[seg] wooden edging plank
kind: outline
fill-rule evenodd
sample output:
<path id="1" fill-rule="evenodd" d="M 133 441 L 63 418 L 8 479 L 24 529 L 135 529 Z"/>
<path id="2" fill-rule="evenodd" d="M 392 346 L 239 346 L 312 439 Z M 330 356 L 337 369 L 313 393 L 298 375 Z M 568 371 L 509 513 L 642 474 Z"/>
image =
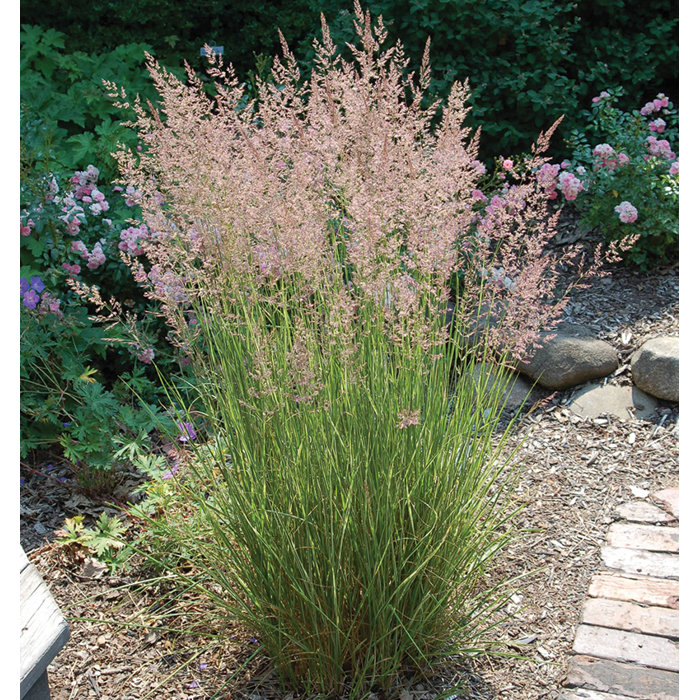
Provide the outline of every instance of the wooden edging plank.
<path id="1" fill-rule="evenodd" d="M 645 667 L 582 655 L 573 656 L 569 663 L 566 685 L 606 693 L 619 693 L 643 700 L 677 700 L 679 692 L 679 675 L 675 672 Z"/>
<path id="2" fill-rule="evenodd" d="M 588 595 L 595 598 L 605 598 L 678 609 L 679 605 L 679 584 L 677 580 L 654 578 L 646 576 L 637 576 L 626 574 L 614 574 L 609 572 L 595 573 L 589 586 Z"/>
<path id="3" fill-rule="evenodd" d="M 576 653 L 623 662 L 627 661 L 654 668 L 671 671 L 678 671 L 679 665 L 678 643 L 666 638 L 582 624 L 578 626 L 572 650 Z"/>
<path id="4" fill-rule="evenodd" d="M 633 549 L 618 547 L 602 546 L 601 551 L 601 556 L 606 566 L 612 569 L 617 569 L 626 573 L 669 579 L 679 579 L 679 560 L 678 555 L 647 551 L 639 549 Z"/>

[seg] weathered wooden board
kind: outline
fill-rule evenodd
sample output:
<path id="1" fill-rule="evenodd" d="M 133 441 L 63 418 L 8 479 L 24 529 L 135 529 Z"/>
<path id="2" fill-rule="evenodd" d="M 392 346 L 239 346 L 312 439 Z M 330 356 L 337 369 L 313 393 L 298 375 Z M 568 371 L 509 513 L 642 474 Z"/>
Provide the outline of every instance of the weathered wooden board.
<path id="1" fill-rule="evenodd" d="M 647 550 L 653 552 L 678 553 L 679 549 L 679 527 L 674 527 L 643 524 L 622 523 L 618 522 L 611 525 L 607 537 L 608 544 L 614 547 L 618 547 Z"/>
<path id="2" fill-rule="evenodd" d="M 679 585 L 678 581 L 668 579 L 652 578 L 645 576 L 624 575 L 608 573 L 596 573 L 592 578 L 588 592 L 588 596 L 628 601 L 677 609 L 679 605 Z"/>
<path id="3" fill-rule="evenodd" d="M 572 650 L 576 653 L 619 661 L 627 661 L 668 671 L 678 671 L 679 665 L 678 642 L 661 637 L 645 635 L 582 624 L 578 626 Z"/>
<path id="4" fill-rule="evenodd" d="M 634 549 L 604 546 L 601 550 L 601 556 L 606 566 L 612 569 L 616 569 L 631 574 L 637 574 L 660 578 L 679 579 L 679 560 L 678 555 Z"/>
<path id="5" fill-rule="evenodd" d="M 20 689 L 22 697 L 45 672 L 46 668 L 67 641 L 69 637 L 69 628 L 46 585 L 36 569 L 25 556 L 20 559 Z"/>
<path id="6" fill-rule="evenodd" d="M 572 690 L 564 690 L 558 695 L 557 700 L 631 700 L 629 696 L 625 696 L 617 694 L 603 693 L 587 689 L 579 688 Z"/>
<path id="7" fill-rule="evenodd" d="M 615 515 L 627 521 L 643 523 L 660 523 L 675 522 L 676 519 L 670 514 L 658 507 L 643 501 L 635 501 L 620 505 L 615 510 Z"/>
<path id="8" fill-rule="evenodd" d="M 646 634 L 650 634 L 677 639 L 679 635 L 679 615 L 678 610 L 663 607 L 651 606 L 643 606 L 625 601 L 609 600 L 602 598 L 588 598 L 584 604 L 581 621 L 586 624 Z"/>
<path id="9" fill-rule="evenodd" d="M 622 693 L 633 698 L 643 700 L 677 700 L 679 696 L 679 673 L 657 669 L 588 656 L 576 655 L 570 659 L 566 685 L 584 688 L 604 693 Z"/>

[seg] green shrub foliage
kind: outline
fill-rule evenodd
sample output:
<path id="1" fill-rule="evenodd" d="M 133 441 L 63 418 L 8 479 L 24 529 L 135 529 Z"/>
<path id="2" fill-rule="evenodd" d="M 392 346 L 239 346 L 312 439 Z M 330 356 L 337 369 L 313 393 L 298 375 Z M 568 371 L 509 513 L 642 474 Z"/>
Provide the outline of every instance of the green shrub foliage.
<path id="1" fill-rule="evenodd" d="M 678 67 L 678 9 L 674 4 L 653 0 L 641 4 L 632 0 L 571 0 L 562 3 L 549 0 L 375 0 L 367 4 L 374 15 L 383 14 L 392 40 L 400 37 L 416 69 L 427 37 L 431 36 L 434 90 L 444 97 L 454 79 L 470 78 L 474 101 L 473 123 L 483 126 L 482 148 L 486 155 L 527 149 L 533 137 L 562 114 L 568 115 L 564 130 L 582 126 L 581 110 L 602 86 L 625 85 L 629 102 L 621 106 L 630 110 L 648 94 L 677 95 Z M 22 22 L 57 28 L 65 33 L 67 51 L 105 52 L 115 47 L 115 24 L 124 29 L 117 36 L 150 44 L 160 61 L 179 66 L 184 58 L 196 67 L 200 65 L 199 49 L 205 42 L 224 46 L 225 56 L 242 76 L 257 71 L 260 57 L 274 53 L 279 26 L 306 73 L 310 71 L 313 55 L 312 38 L 319 38 L 318 15 L 323 11 L 335 36 L 344 41 L 352 38 L 352 19 L 348 0 L 290 0 L 282 4 L 215 0 L 204 3 L 116 1 L 91 3 L 91 12 L 53 0 L 22 2 Z"/>

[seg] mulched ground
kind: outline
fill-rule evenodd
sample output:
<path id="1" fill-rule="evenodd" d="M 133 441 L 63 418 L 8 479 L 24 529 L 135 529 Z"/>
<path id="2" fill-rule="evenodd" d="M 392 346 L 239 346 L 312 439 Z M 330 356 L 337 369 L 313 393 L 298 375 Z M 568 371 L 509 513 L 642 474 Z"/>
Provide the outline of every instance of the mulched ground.
<path id="1" fill-rule="evenodd" d="M 599 550 L 616 506 L 646 491 L 658 490 L 678 484 L 678 406 L 664 402 L 650 421 L 623 421 L 616 418 L 580 419 L 567 409 L 575 389 L 550 394 L 540 389 L 532 394 L 540 405 L 519 423 L 512 441 L 524 439 L 519 461 L 523 472 L 516 495 L 523 506 L 519 524 L 537 531 L 506 549 L 493 576 L 527 574 L 512 601 L 513 616 L 497 631 L 501 639 L 518 644 L 520 658 L 484 658 L 473 664 L 457 659 L 453 667 L 434 679 L 400 679 L 395 695 L 402 700 L 431 698 L 454 683 L 466 688 L 454 697 L 556 700 L 560 689 L 589 579 L 600 566 Z M 182 599 L 178 615 L 168 618 L 169 631 L 155 631 L 163 622 L 161 593 L 168 594 L 167 581 L 147 589 L 140 587 L 136 574 L 111 576 L 104 568 L 68 555 L 53 539 L 64 518 L 79 514 L 96 517 L 105 507 L 74 491 L 68 468 L 58 459 L 21 467 L 21 542 L 69 620 L 72 638 L 48 670 L 54 700 L 184 698 L 298 698 L 302 696 L 278 692 L 274 676 L 261 657 L 253 632 L 233 627 L 215 637 L 214 625 L 203 601 Z M 585 324 L 617 348 L 622 368 L 607 383 L 630 384 L 629 356 L 648 337 L 678 334 L 678 269 L 673 267 L 649 275 L 615 267 L 611 276 L 596 281 L 591 288 L 575 292 L 566 312 L 569 320 Z M 137 481 L 127 476 L 120 496 L 126 499 Z"/>

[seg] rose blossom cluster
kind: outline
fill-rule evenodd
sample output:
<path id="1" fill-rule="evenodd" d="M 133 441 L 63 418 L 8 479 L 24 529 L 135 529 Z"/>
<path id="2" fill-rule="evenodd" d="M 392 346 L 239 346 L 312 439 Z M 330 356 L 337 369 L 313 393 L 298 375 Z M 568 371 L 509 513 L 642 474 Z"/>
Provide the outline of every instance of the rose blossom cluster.
<path id="1" fill-rule="evenodd" d="M 554 164 L 546 163 L 537 171 L 537 183 L 545 192 L 549 199 L 555 199 L 557 196 L 556 188 L 558 183 L 557 179 L 561 168 L 560 164 Z"/>
<path id="2" fill-rule="evenodd" d="M 649 150 L 650 156 L 653 156 L 673 161 L 677 158 L 677 154 L 671 150 L 669 141 L 665 139 L 659 140 L 654 136 L 650 135 L 647 139 L 647 146 Z M 644 158 L 648 160 L 648 156 Z"/>
<path id="3" fill-rule="evenodd" d="M 628 163 L 630 159 L 628 155 L 623 152 L 617 153 L 611 145 L 606 143 L 602 143 L 595 146 L 593 150 L 593 154 L 596 159 L 593 166 L 595 171 L 604 168 L 612 171 Z"/>
<path id="4" fill-rule="evenodd" d="M 153 348 L 139 348 L 136 354 L 137 359 L 146 364 L 151 364 L 155 356 L 155 352 Z"/>
<path id="5" fill-rule="evenodd" d="M 593 98 L 592 101 L 594 104 L 600 102 L 602 98 L 603 99 L 610 97 L 610 93 L 606 91 L 602 91 L 599 96 Z"/>
<path id="6" fill-rule="evenodd" d="M 124 200 L 127 207 L 132 207 L 139 203 L 143 193 L 132 185 L 127 186 L 126 190 L 118 184 L 113 187 L 114 192 L 124 193 Z"/>
<path id="7" fill-rule="evenodd" d="M 105 242 L 105 239 L 100 239 L 94 246 L 92 251 L 90 252 L 82 241 L 73 241 L 71 251 L 79 254 L 81 258 L 87 260 L 87 266 L 89 270 L 94 270 L 101 266 L 107 260 L 102 247 Z"/>
<path id="8" fill-rule="evenodd" d="M 664 108 L 668 107 L 669 101 L 667 97 L 662 93 L 657 94 L 657 98 L 652 101 L 645 104 L 640 111 L 643 116 L 647 116 L 659 111 Z"/>
<path id="9" fill-rule="evenodd" d="M 560 172 L 558 183 L 558 186 L 567 201 L 574 201 L 578 195 L 584 188 L 583 182 L 572 173 L 568 171 Z"/>
<path id="10" fill-rule="evenodd" d="M 662 118 L 658 118 L 649 123 L 649 127 L 650 131 L 658 133 L 662 133 L 666 127 L 666 123 Z"/>
<path id="11" fill-rule="evenodd" d="M 561 164 L 554 164 L 546 163 L 541 167 L 537 173 L 537 180 L 538 184 L 545 192 L 549 199 L 554 199 L 558 197 L 557 190 L 561 191 L 567 201 L 574 201 L 577 197 L 579 193 L 585 189 L 585 185 L 583 181 L 577 177 L 571 172 L 566 170 L 571 164 L 564 160 Z M 581 175 L 585 174 L 585 170 L 578 169 L 578 174 Z"/>
<path id="12" fill-rule="evenodd" d="M 632 223 L 637 220 L 638 213 L 636 208 L 628 201 L 623 201 L 613 209 L 618 213 L 620 221 L 624 223 Z"/>

